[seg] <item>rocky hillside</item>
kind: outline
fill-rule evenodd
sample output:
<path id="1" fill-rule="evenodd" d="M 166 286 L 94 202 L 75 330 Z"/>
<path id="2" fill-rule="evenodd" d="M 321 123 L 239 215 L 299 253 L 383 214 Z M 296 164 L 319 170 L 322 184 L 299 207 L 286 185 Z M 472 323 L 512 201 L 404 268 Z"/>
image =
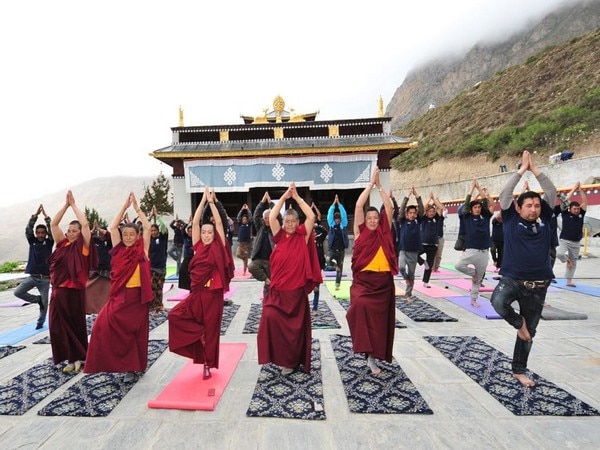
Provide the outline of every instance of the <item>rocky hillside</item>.
<path id="1" fill-rule="evenodd" d="M 464 57 L 434 61 L 410 72 L 395 93 L 386 109 L 386 115 L 393 118 L 393 127 L 398 128 L 427 112 L 431 104 L 441 106 L 466 89 L 470 89 L 479 82 L 488 79 L 495 74 L 515 65 L 522 64 L 530 57 L 549 47 L 567 42 L 573 38 L 597 29 L 600 22 L 600 1 L 596 0 L 572 1 L 562 8 L 550 14 L 526 30 L 509 38 L 507 41 L 493 45 L 480 44 L 471 49 Z"/>
<path id="2" fill-rule="evenodd" d="M 483 157 L 491 163 L 504 162 L 510 167 L 514 166 L 513 160 L 526 148 L 545 157 L 558 152 L 570 150 L 579 155 L 584 149 L 597 142 L 600 124 L 600 28 L 560 46 L 551 47 L 531 57 L 524 63 L 507 69 L 461 93 L 444 105 L 431 110 L 399 129 L 394 133 L 419 141 L 419 147 L 404 153 L 392 161 L 393 167 L 403 172 L 431 166 L 434 162 L 442 160 L 449 164 L 462 158 Z M 457 173 L 449 170 L 447 176 L 451 178 Z"/>

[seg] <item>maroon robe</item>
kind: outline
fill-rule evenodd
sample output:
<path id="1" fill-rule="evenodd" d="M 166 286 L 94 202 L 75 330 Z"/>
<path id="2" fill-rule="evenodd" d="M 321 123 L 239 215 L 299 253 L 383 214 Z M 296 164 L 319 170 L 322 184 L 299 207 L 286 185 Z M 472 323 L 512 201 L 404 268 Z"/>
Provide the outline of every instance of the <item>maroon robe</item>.
<path id="1" fill-rule="evenodd" d="M 301 224 L 294 235 L 288 236 L 282 227 L 273 238 L 275 246 L 270 258 L 271 280 L 268 294 L 264 300 L 257 338 L 259 364 L 273 363 L 286 368 L 295 368 L 302 364 L 305 372 L 310 372 L 311 354 L 311 322 L 308 295 L 322 281 L 322 277 L 314 238 L 312 233 L 306 243 L 306 228 Z"/>
<path id="2" fill-rule="evenodd" d="M 83 236 L 80 234 L 77 240 L 71 244 L 66 238 L 57 243 L 56 248 L 49 259 L 50 265 L 50 280 L 52 287 L 49 309 L 49 330 L 53 360 L 55 364 L 66 360 L 70 363 L 85 360 L 88 345 L 85 306 L 85 289 L 89 274 L 89 270 L 93 268 L 93 260 L 94 254 L 91 246 L 89 256 L 84 256 L 83 251 Z"/>
<path id="3" fill-rule="evenodd" d="M 86 362 L 84 369 L 84 373 L 145 371 L 147 367 L 149 328 L 149 303 L 154 299 L 151 285 L 150 264 L 144 250 L 144 241 L 140 237 L 133 246 L 127 247 L 121 242 L 111 250 L 111 285 L 108 302 L 101 309 L 93 326 Z M 139 264 L 140 270 L 140 287 L 127 288 L 126 284 L 134 273 Z"/>
<path id="4" fill-rule="evenodd" d="M 234 268 L 230 251 L 219 235 L 215 234 L 214 242 L 206 246 L 200 241 L 194 245 L 194 255 L 190 262 L 189 268 L 191 281 L 191 291 L 187 298 L 180 302 L 170 310 L 168 315 L 169 325 L 169 348 L 171 352 L 190 358 L 197 364 L 205 364 L 210 367 L 219 368 L 219 348 L 224 299 L 223 295 L 229 288 L 229 284 L 234 272 Z"/>
<path id="5" fill-rule="evenodd" d="M 395 288 L 393 277 L 398 271 L 391 230 L 385 214 L 381 214 L 379 224 L 376 230 L 372 231 L 368 229 L 364 223 L 359 226 L 360 235 L 354 244 L 352 259 L 353 280 L 350 290 L 350 306 L 346 314 L 355 353 L 367 353 L 377 358 L 391 363 L 395 328 Z M 391 272 L 382 272 L 362 271 L 373 259 L 381 246 L 390 266 Z"/>

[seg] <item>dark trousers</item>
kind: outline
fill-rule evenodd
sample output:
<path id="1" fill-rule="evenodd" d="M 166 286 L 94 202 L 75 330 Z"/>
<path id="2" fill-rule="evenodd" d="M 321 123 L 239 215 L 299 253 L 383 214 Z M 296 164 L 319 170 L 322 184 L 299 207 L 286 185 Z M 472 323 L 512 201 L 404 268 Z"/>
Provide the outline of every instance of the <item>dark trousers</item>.
<path id="1" fill-rule="evenodd" d="M 342 276 L 345 250 L 343 249 L 340 250 L 330 249 L 328 255 L 330 261 L 335 259 L 336 263 L 336 278 L 335 282 L 336 286 L 340 286 Z"/>
<path id="2" fill-rule="evenodd" d="M 528 289 L 521 282 L 506 277 L 502 277 L 495 289 L 491 298 L 491 303 L 498 314 L 512 326 L 516 329 L 522 328 L 524 317 L 527 328 L 532 338 L 535 336 L 538 323 L 539 323 L 544 306 L 547 288 L 535 289 Z M 512 365 L 512 370 L 514 374 L 522 374 L 526 373 L 528 357 L 532 346 L 532 342 L 522 340 L 517 336 L 514 349 Z M 516 300 L 519 305 L 519 312 L 516 312 L 511 304 Z"/>

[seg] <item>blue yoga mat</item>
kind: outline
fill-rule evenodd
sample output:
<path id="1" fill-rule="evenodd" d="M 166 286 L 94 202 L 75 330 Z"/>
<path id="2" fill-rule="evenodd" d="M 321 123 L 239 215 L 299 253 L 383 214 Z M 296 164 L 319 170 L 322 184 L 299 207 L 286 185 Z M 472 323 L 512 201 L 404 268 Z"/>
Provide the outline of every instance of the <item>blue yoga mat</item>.
<path id="1" fill-rule="evenodd" d="M 555 284 L 550 285 L 556 287 L 563 289 L 588 295 L 598 297 L 600 297 L 600 287 L 588 285 L 583 284 L 578 281 L 580 280 L 575 280 L 574 283 L 577 287 L 566 286 L 566 279 L 557 279 Z"/>
<path id="2" fill-rule="evenodd" d="M 48 330 L 47 324 L 41 328 L 36 330 L 36 326 L 37 322 L 35 321 L 30 323 L 13 330 L 0 334 L 0 345 L 13 345 L 22 341 L 37 334 L 41 333 Z"/>

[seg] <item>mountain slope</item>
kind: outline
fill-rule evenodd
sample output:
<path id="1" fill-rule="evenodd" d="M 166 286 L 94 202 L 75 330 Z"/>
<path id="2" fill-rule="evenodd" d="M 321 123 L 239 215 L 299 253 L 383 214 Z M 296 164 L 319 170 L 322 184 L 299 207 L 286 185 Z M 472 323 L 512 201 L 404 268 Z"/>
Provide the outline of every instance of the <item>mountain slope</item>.
<path id="1" fill-rule="evenodd" d="M 386 115 L 393 117 L 392 125 L 394 129 L 400 127 L 427 112 L 430 104 L 441 106 L 464 90 L 470 88 L 480 81 L 488 79 L 497 72 L 522 63 L 547 47 L 561 44 L 586 33 L 595 30 L 600 22 L 600 0 L 586 0 L 570 3 L 547 16 L 526 30 L 511 37 L 504 42 L 492 45 L 479 44 L 461 58 L 453 58 L 438 60 L 410 72 L 395 93 L 386 109 Z"/>
<path id="2" fill-rule="evenodd" d="M 473 86 L 442 106 L 431 110 L 397 130 L 395 134 L 420 141 L 418 148 L 404 153 L 392 161 L 394 168 L 403 171 L 428 166 L 437 160 L 469 157 L 477 155 L 486 157 L 493 162 L 505 156 L 517 156 L 525 148 L 547 155 L 585 145 L 597 138 L 600 123 L 600 28 L 561 46 L 548 48 L 530 58 L 523 64 L 509 68 L 484 81 Z"/>

